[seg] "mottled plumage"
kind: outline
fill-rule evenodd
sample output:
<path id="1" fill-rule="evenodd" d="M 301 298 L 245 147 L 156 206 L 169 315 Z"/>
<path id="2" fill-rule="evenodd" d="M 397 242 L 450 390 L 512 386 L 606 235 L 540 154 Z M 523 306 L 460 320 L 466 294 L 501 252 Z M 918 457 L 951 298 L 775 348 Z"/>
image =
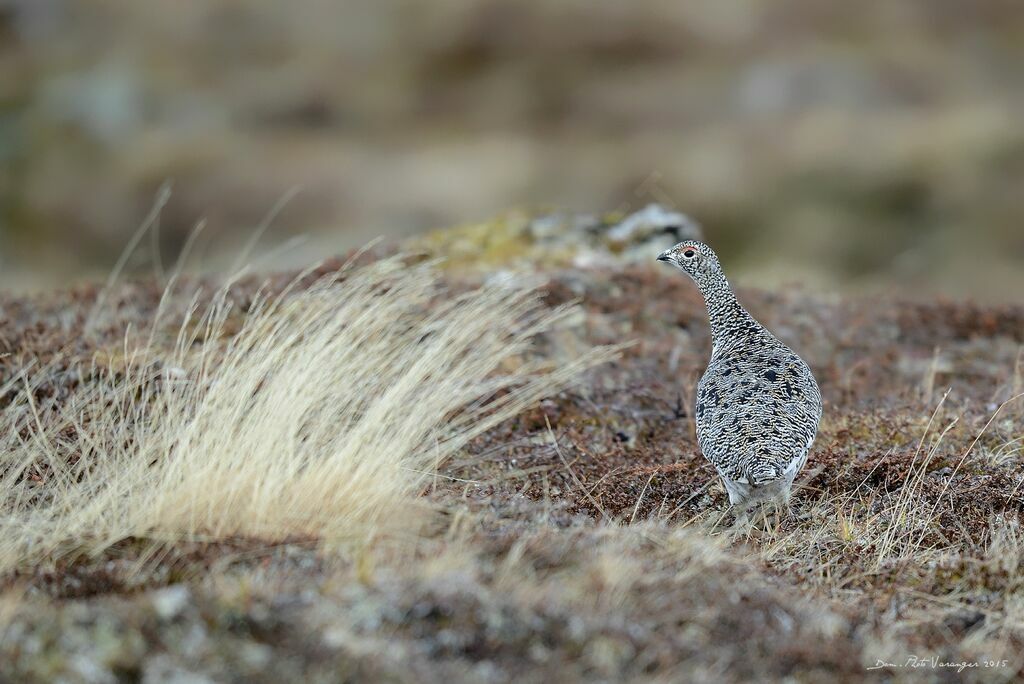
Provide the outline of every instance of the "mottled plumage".
<path id="1" fill-rule="evenodd" d="M 703 294 L 710 320 L 713 348 L 710 362 L 698 385 L 696 408 L 697 437 L 702 452 L 720 473 L 733 506 L 768 500 L 787 501 L 794 478 L 806 462 L 822 413 L 821 395 L 813 375 L 805 362 L 752 317 L 737 300 L 713 251 L 701 241 L 687 240 L 662 253 L 657 260 L 671 262 L 689 275 Z"/>

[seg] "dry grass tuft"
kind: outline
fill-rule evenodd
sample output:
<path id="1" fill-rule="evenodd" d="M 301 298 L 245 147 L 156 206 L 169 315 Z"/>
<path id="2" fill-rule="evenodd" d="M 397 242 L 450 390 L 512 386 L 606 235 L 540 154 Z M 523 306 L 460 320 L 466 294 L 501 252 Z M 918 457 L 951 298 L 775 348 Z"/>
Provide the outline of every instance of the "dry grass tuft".
<path id="1" fill-rule="evenodd" d="M 609 350 L 597 351 L 561 367 L 529 360 L 535 336 L 563 321 L 570 308 L 544 308 L 534 291 L 495 284 L 457 295 L 442 289 L 429 264 L 409 266 L 394 258 L 357 269 L 343 269 L 307 287 L 291 287 L 276 296 L 258 295 L 243 313 L 223 289 L 201 315 L 194 303 L 174 342 L 161 346 L 158 323 L 146 344 L 125 346 L 123 369 L 90 372 L 100 377 L 84 393 L 52 411 L 41 410 L 33 398 L 32 379 L 22 378 L 26 390 L 0 414 L 2 447 L 0 569 L 7 572 L 32 562 L 82 552 L 96 554 L 127 538 L 217 540 L 248 536 L 270 541 L 301 538 L 340 543 L 380 535 L 416 533 L 426 502 L 420 495 L 440 464 L 481 433 L 569 383 L 582 370 L 610 356 Z"/>

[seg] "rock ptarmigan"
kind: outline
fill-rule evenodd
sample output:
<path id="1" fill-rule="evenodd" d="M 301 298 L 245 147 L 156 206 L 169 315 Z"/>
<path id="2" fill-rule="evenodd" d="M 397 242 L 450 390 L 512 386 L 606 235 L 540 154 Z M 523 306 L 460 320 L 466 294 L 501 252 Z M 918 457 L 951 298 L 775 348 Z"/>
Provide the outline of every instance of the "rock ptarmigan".
<path id="1" fill-rule="evenodd" d="M 808 365 L 747 312 L 736 298 L 713 251 L 701 241 L 686 240 L 661 253 L 657 259 L 674 265 L 691 277 L 704 297 L 711 325 L 712 355 L 707 368 L 698 385 L 696 411 L 697 440 L 703 453 L 720 474 L 732 505 L 742 507 L 768 501 L 787 503 L 794 478 L 806 462 L 823 411 L 820 391 Z"/>

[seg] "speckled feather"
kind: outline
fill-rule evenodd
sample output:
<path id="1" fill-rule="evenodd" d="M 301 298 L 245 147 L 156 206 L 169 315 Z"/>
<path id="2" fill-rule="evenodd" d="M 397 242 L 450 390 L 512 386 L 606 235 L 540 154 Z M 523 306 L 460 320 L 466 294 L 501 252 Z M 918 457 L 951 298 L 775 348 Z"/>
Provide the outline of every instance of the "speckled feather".
<path id="1" fill-rule="evenodd" d="M 753 318 L 738 302 L 713 251 L 702 242 L 690 240 L 678 244 L 658 257 L 675 265 L 691 277 L 703 294 L 710 319 L 713 348 L 711 360 L 698 385 L 696 409 L 697 436 L 701 450 L 722 477 L 732 503 L 736 505 L 763 499 L 787 499 L 794 478 L 806 462 L 822 413 L 821 395 L 811 370 L 802 359 Z"/>

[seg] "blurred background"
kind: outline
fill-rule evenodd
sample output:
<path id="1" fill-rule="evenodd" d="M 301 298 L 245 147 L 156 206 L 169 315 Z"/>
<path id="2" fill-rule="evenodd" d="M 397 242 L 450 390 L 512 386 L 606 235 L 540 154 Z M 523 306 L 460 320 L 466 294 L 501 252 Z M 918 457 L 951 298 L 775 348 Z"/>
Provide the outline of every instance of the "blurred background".
<path id="1" fill-rule="evenodd" d="M 303 233 L 311 238 L 287 259 L 316 258 L 383 235 L 398 236 L 452 224 L 484 220 L 509 208 L 561 208 L 591 212 L 637 209 L 654 200 L 694 215 L 741 282 L 774 286 L 794 280 L 836 291 L 890 290 L 1014 301 L 1024 287 L 1024 6 L 1019 0 L 865 0 L 849 3 L 808 0 L 634 0 L 348 0 L 192 0 L 0 0 L 0 285 L 13 288 L 51 287 L 104 274 L 111 268 L 168 180 L 174 192 L 161 217 L 158 247 L 165 260 L 173 259 L 198 221 L 206 220 L 201 257 L 211 263 L 231 255 L 281 200 L 298 188 L 260 243 L 266 248 Z"/>

